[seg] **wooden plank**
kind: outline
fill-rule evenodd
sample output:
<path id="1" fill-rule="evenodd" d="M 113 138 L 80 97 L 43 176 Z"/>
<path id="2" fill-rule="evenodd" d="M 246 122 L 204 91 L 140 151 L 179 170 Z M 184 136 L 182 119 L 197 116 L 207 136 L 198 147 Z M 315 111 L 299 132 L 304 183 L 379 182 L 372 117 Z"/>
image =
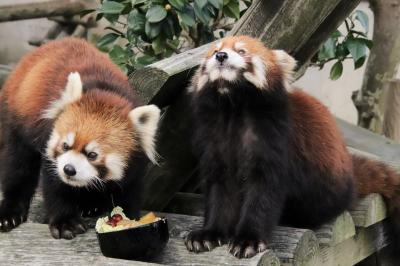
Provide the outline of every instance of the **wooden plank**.
<path id="1" fill-rule="evenodd" d="M 363 128 L 358 127 L 342 120 L 337 118 L 337 122 L 344 136 L 347 145 L 351 147 L 374 155 L 379 157 L 379 160 L 384 162 L 392 166 L 398 170 L 400 170 L 400 145 L 392 140 L 383 137 Z"/>
<path id="2" fill-rule="evenodd" d="M 349 212 L 345 211 L 344 213 L 339 216 L 332 222 L 324 225 L 320 228 L 315 231 L 317 237 L 321 246 L 333 246 L 339 244 L 355 235 L 355 225 L 351 216 Z"/>
<path id="3" fill-rule="evenodd" d="M 39 1 L 34 1 L 26 3 L 20 4 L 0 5 L 0 22 L 28 19 L 29 19 L 63 15 L 64 16 L 68 16 L 77 14 L 81 12 L 82 10 L 95 8 L 97 5 L 95 1 L 89 0 L 41 0 Z"/>
<path id="4" fill-rule="evenodd" d="M 359 200 L 355 206 L 349 211 L 353 219 L 356 226 L 361 227 L 368 227 L 377 223 L 383 220 L 387 217 L 386 206 L 382 196 L 378 194 L 371 194 Z"/>
<path id="5" fill-rule="evenodd" d="M 0 260 L 2 265 L 94 265 L 134 265 L 143 266 L 156 264 L 133 261 L 120 260 L 107 258 L 101 254 L 96 236 L 93 229 L 89 230 L 86 234 L 80 235 L 72 240 L 57 240 L 52 238 L 46 225 L 34 223 L 25 223 L 9 233 L 0 233 Z"/>
<path id="6" fill-rule="evenodd" d="M 320 250 L 320 254 L 319 261 L 316 265 L 323 265 L 346 266 L 353 265 L 359 262 L 381 249 L 387 245 L 385 242 L 383 234 L 383 223 L 379 223 L 372 226 L 365 228 L 360 227 L 356 229 L 356 235 L 335 246 L 328 246 L 324 247 Z"/>
<path id="7" fill-rule="evenodd" d="M 210 253 L 194 254 L 187 251 L 183 239 L 172 237 L 171 238 L 162 254 L 156 257 L 152 263 L 147 263 L 135 261 L 117 260 L 104 257 L 101 253 L 95 233 L 94 229 L 90 229 L 85 234 L 79 235 L 72 240 L 55 240 L 50 235 L 47 225 L 35 223 L 25 223 L 9 233 L 4 233 L 0 234 L 0 261 L 5 264 L 18 262 L 18 264 L 38 264 L 42 265 L 48 263 L 60 265 L 85 265 L 92 264 L 123 265 L 209 265 L 271 265 L 279 265 L 279 260 L 271 250 L 259 254 L 250 259 L 243 260 L 239 260 L 229 254 L 226 247 L 220 247 L 215 249 Z"/>

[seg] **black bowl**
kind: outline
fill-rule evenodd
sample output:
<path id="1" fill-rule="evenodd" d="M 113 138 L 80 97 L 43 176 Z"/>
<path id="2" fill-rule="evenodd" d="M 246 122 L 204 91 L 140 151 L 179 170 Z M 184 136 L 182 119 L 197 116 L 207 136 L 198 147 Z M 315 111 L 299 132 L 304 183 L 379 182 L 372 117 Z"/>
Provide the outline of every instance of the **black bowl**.
<path id="1" fill-rule="evenodd" d="M 163 218 L 164 219 L 151 223 L 132 228 L 112 232 L 102 233 L 97 233 L 97 237 L 99 241 L 101 251 L 105 257 L 133 260 L 150 260 L 161 252 L 166 245 L 169 239 L 169 235 L 167 219 Z"/>

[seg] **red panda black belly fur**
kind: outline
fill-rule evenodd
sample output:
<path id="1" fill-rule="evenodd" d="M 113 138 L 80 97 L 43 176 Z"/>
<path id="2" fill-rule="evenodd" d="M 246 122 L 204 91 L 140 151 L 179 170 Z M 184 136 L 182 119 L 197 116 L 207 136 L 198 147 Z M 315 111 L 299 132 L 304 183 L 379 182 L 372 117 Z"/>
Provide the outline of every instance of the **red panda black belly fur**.
<path id="1" fill-rule="evenodd" d="M 250 257 L 265 249 L 272 231 L 277 224 L 282 224 L 305 228 L 315 228 L 331 220 L 351 206 L 359 193 L 365 185 L 359 180 L 364 178 L 366 169 L 353 171 L 360 163 L 353 164 L 353 158 L 349 155 L 340 132 L 332 115 L 320 102 L 311 96 L 298 90 L 292 91 L 289 84 L 292 72 L 295 67 L 295 60 L 284 51 L 268 49 L 258 40 L 246 36 L 226 37 L 212 46 L 194 76 L 188 90 L 191 99 L 193 127 L 193 150 L 199 161 L 199 175 L 205 182 L 206 205 L 203 229 L 190 232 L 184 241 L 189 251 L 200 252 L 207 251 L 225 242 L 229 243 L 229 252 L 238 257 Z M 393 218 L 397 218 L 400 203 L 387 191 L 385 197 L 398 208 L 392 208 Z M 392 183 L 400 182 L 400 177 L 391 171 Z M 376 187 L 368 190 L 368 193 L 380 191 Z M 389 182 L 380 180 L 380 187 Z M 399 238 L 398 232 L 391 238 Z M 383 165 L 384 173 L 389 167 Z M 399 226 L 393 228 L 400 232 Z"/>
<path id="2" fill-rule="evenodd" d="M 93 216 L 111 208 L 113 203 L 122 207 L 126 213 L 133 218 L 138 218 L 140 209 L 141 180 L 145 167 L 149 160 L 155 162 L 154 141 L 160 110 L 153 105 L 143 106 L 129 85 L 126 75 L 103 54 L 87 42 L 78 39 L 68 38 L 62 40 L 51 42 L 33 51 L 24 57 L 7 80 L 1 92 L 0 100 L 3 147 L 0 151 L 0 159 L 2 166 L 0 170 L 0 185 L 3 198 L 0 205 L 0 231 L 9 231 L 27 219 L 30 201 L 38 183 L 39 171 L 42 178 L 45 209 L 52 237 L 69 239 L 86 230 L 81 218 L 81 214 Z"/>

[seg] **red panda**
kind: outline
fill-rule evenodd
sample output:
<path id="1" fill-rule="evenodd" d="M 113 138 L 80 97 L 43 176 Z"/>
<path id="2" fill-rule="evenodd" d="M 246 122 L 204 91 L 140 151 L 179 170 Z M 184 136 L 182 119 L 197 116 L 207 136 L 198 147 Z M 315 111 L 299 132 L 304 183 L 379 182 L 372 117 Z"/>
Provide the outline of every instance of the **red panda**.
<path id="1" fill-rule="evenodd" d="M 30 201 L 38 183 L 39 173 L 42 178 L 44 203 L 51 234 L 54 238 L 70 239 L 87 230 L 80 215 L 96 215 L 111 208 L 112 204 L 121 206 L 130 218 L 138 218 L 140 209 L 141 178 L 144 174 L 146 164 L 149 160 L 155 162 L 154 142 L 160 111 L 155 105 L 140 106 L 141 102 L 130 87 L 126 75 L 103 54 L 90 44 L 82 40 L 71 38 L 66 38 L 48 43 L 25 56 L 16 67 L 4 85 L 0 97 L 0 114 L 3 146 L 0 152 L 0 179 L 3 198 L 0 205 L 0 231 L 9 231 L 27 219 Z"/>
<path id="2" fill-rule="evenodd" d="M 192 109 L 191 116 L 194 124 L 193 141 L 193 151 L 198 158 L 200 178 L 205 180 L 206 207 L 203 228 L 189 233 L 185 240 L 187 250 L 195 252 L 207 251 L 223 243 L 229 243 L 229 252 L 237 257 L 250 257 L 266 249 L 272 231 L 277 224 L 306 228 L 315 228 L 331 220 L 351 206 L 356 198 L 374 192 L 382 193 L 388 203 L 394 234 L 391 239 L 398 242 L 400 235 L 400 195 L 397 189 L 400 182 L 399 176 L 387 166 L 350 155 L 334 119 L 326 107 L 307 93 L 290 89 L 290 79 L 296 64 L 295 60 L 284 51 L 268 49 L 258 40 L 246 36 L 226 37 L 212 46 L 196 72 L 188 89 Z"/>

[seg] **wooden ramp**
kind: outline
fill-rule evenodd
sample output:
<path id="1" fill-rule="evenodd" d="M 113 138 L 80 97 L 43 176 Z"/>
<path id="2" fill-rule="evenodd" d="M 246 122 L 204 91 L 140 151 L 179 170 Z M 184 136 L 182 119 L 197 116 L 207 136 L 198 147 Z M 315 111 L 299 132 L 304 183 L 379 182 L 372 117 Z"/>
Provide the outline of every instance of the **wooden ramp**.
<path id="1" fill-rule="evenodd" d="M 42 223 L 44 219 L 41 197 L 36 197 L 33 202 L 28 222 L 8 233 L 0 233 L 0 265 L 140 265 L 265 265 L 354 265 L 386 246 L 382 233 L 383 222 L 386 216 L 386 211 L 384 203 L 380 195 L 372 194 L 362 200 L 349 212 L 345 212 L 334 221 L 315 231 L 297 228 L 279 227 L 275 230 L 268 250 L 250 259 L 237 259 L 228 253 L 226 246 L 219 247 L 210 252 L 198 254 L 190 253 L 186 250 L 183 240 L 189 230 L 201 228 L 202 217 L 164 213 L 159 214 L 168 218 L 170 233 L 170 240 L 163 253 L 151 263 L 113 259 L 105 257 L 101 254 L 94 229 L 95 220 L 91 219 L 86 220 L 91 228 L 86 233 L 71 240 L 56 240 L 51 237 L 47 225 Z"/>

